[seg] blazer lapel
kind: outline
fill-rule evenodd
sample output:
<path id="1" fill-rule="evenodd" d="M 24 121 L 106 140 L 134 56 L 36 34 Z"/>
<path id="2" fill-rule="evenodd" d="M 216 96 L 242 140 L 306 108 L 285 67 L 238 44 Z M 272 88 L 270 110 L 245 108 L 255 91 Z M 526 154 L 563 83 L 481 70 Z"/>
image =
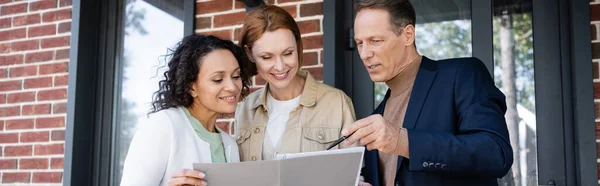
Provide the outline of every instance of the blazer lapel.
<path id="1" fill-rule="evenodd" d="M 423 105 L 427 97 L 433 81 L 435 79 L 437 72 L 435 69 L 435 63 L 431 60 L 425 57 L 423 57 L 417 76 L 414 83 L 406 113 L 403 125 L 403 128 L 412 129 L 414 128 L 419 115 L 421 111 Z"/>

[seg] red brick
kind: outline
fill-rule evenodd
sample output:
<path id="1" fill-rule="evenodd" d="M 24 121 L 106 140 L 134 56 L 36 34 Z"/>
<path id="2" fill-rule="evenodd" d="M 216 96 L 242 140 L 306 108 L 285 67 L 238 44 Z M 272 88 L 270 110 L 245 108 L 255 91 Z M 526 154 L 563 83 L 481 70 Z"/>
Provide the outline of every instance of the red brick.
<path id="1" fill-rule="evenodd" d="M 203 14 L 210 13 L 228 11 L 226 10 L 231 10 L 233 5 L 233 1 L 229 0 L 211 0 L 213 1 L 201 2 L 196 3 L 196 7 L 195 9 L 197 14 Z"/>
<path id="2" fill-rule="evenodd" d="M 236 13 L 232 13 L 230 14 L 218 15 L 214 16 L 214 27 L 219 27 L 230 26 L 235 25 L 242 24 L 246 15 L 246 12 L 240 12 Z"/>
<path id="3" fill-rule="evenodd" d="M 33 129 L 34 127 L 34 120 L 32 119 L 18 119 L 14 120 L 7 120 L 5 125 L 6 130 L 11 130 L 28 129 Z"/>
<path id="4" fill-rule="evenodd" d="M 39 40 L 30 40 L 26 41 L 22 41 L 16 42 L 11 43 L 11 51 L 13 52 L 20 51 L 35 50 L 39 49 Z"/>
<path id="5" fill-rule="evenodd" d="M 62 9 L 64 10 L 60 10 L 49 12 L 43 13 L 42 17 L 42 21 L 45 22 L 52 22 L 60 20 L 71 19 L 71 9 Z"/>
<path id="6" fill-rule="evenodd" d="M 69 6 L 73 5 L 72 4 L 72 0 L 58 0 L 60 1 L 59 5 L 60 3 L 60 7 Z"/>
<path id="7" fill-rule="evenodd" d="M 0 4 L 4 4 L 9 3 L 14 1 L 12 0 L 0 0 Z"/>
<path id="8" fill-rule="evenodd" d="M 215 125 L 222 130 L 228 133 L 230 133 L 229 131 L 231 130 L 229 126 L 229 122 L 217 122 Z"/>
<path id="9" fill-rule="evenodd" d="M 51 87 L 52 85 L 52 77 L 44 77 L 40 78 L 36 78 L 26 79 L 24 81 L 24 87 L 25 89 L 36 88 Z"/>
<path id="10" fill-rule="evenodd" d="M 0 56 L 0 66 L 6 66 L 16 64 L 23 64 L 23 62 L 24 56 L 22 54 L 18 54 L 16 55 L 4 56 Z"/>
<path id="11" fill-rule="evenodd" d="M 231 30 L 228 29 L 228 30 L 213 31 L 201 32 L 201 34 L 208 35 L 213 35 L 222 39 L 227 40 L 231 40 Z"/>
<path id="12" fill-rule="evenodd" d="M 20 77 L 29 76 L 33 76 L 37 75 L 37 66 L 23 66 L 21 67 L 16 67 L 10 68 L 10 77 Z"/>
<path id="13" fill-rule="evenodd" d="M 241 2 L 236 0 L 235 3 L 235 9 L 240 9 L 245 8 L 245 7 L 244 3 Z"/>
<path id="14" fill-rule="evenodd" d="M 238 28 L 234 29 L 234 36 L 233 40 L 240 41 L 241 39 L 241 34 L 242 28 Z"/>
<path id="15" fill-rule="evenodd" d="M 52 25 L 47 25 L 34 27 L 30 27 L 28 33 L 28 37 L 33 37 L 51 35 L 55 35 L 56 33 L 56 25 L 54 24 L 50 24 Z"/>
<path id="16" fill-rule="evenodd" d="M 18 143 L 19 139 L 19 137 L 18 133 L 0 133 L 0 142 L 1 144 L 12 143 Z"/>
<path id="17" fill-rule="evenodd" d="M 48 142 L 50 139 L 50 132 L 48 131 L 44 131 L 40 132 L 24 132 L 20 134 L 20 142 L 24 143 L 31 142 Z"/>
<path id="18" fill-rule="evenodd" d="M 65 76 L 55 76 L 54 79 L 54 85 L 52 85 L 56 87 L 59 86 L 64 86 L 68 85 L 68 75 L 63 75 Z"/>
<path id="19" fill-rule="evenodd" d="M 217 118 L 220 119 L 233 119 L 235 115 L 232 113 L 221 113 L 217 115 Z"/>
<path id="20" fill-rule="evenodd" d="M 4 94 L 0 94 L 0 104 L 6 103 L 6 97 L 8 97 Z"/>
<path id="21" fill-rule="evenodd" d="M 49 167 L 48 159 L 44 158 L 37 158 L 33 159 L 20 159 L 19 162 L 19 169 L 23 170 L 26 169 L 48 169 Z"/>
<path id="22" fill-rule="evenodd" d="M 0 69 L 0 79 L 3 79 L 8 77 L 8 69 Z"/>
<path id="23" fill-rule="evenodd" d="M 0 19 L 0 28 L 7 28 L 11 27 L 11 18 L 2 18 L 4 19 Z"/>
<path id="24" fill-rule="evenodd" d="M 66 113 L 66 103 L 54 103 L 52 107 L 52 112 L 53 114 L 57 114 Z"/>
<path id="25" fill-rule="evenodd" d="M 593 62 L 593 69 L 592 67 L 593 75 L 593 79 L 598 79 L 599 77 L 599 69 L 598 62 Z"/>
<path id="26" fill-rule="evenodd" d="M 27 102 L 31 102 L 35 101 L 35 92 L 23 92 L 19 93 L 15 93 L 9 94 L 7 96 L 7 103 L 14 103 Z"/>
<path id="27" fill-rule="evenodd" d="M 50 114 L 50 104 L 38 104 L 36 105 L 24 105 L 22 109 L 22 115 L 26 116 L 27 115 L 35 115 Z M 38 94 L 38 101 L 39 99 L 39 92 Z"/>
<path id="28" fill-rule="evenodd" d="M 318 64 L 318 52 L 308 52 L 303 54 L 303 66 L 307 66 L 316 65 Z"/>
<path id="29" fill-rule="evenodd" d="M 594 103 L 594 107 L 595 113 L 594 111 L 595 115 L 595 119 L 599 119 L 600 117 L 600 103 Z"/>
<path id="30" fill-rule="evenodd" d="M 1 160 L 0 161 L 0 168 L 1 170 L 12 169 L 16 169 L 17 167 L 17 160 L 15 159 L 3 159 Z"/>
<path id="31" fill-rule="evenodd" d="M 40 75 L 51 74 L 60 73 L 64 73 L 68 72 L 68 63 L 66 62 L 62 62 L 64 63 L 57 63 L 40 65 L 39 68 L 39 73 Z"/>
<path id="32" fill-rule="evenodd" d="M 315 32 L 319 32 L 320 30 L 320 21 L 318 20 L 305 20 L 307 21 L 303 21 L 297 22 L 299 28 L 302 35 L 303 34 Z"/>
<path id="33" fill-rule="evenodd" d="M 297 14 L 297 6 L 295 5 L 291 5 L 293 6 L 282 6 L 281 8 L 287 11 L 291 16 L 295 18 L 298 17 Z"/>
<path id="34" fill-rule="evenodd" d="M 195 23 L 196 29 L 202 29 L 211 28 L 212 24 L 212 20 L 211 17 L 199 17 L 198 19 L 197 17 Z"/>
<path id="35" fill-rule="evenodd" d="M 600 59 L 600 43 L 592 43 L 592 58 L 595 59 Z"/>
<path id="36" fill-rule="evenodd" d="M 28 63 L 32 63 L 49 61 L 53 60 L 54 55 L 54 51 L 44 51 L 42 52 L 30 53 L 26 54 L 25 58 L 25 62 Z"/>
<path id="37" fill-rule="evenodd" d="M 600 98 L 600 84 L 599 82 L 595 82 L 594 84 L 593 82 L 594 92 L 594 98 Z M 596 104 L 598 104 L 597 102 Z"/>
<path id="38" fill-rule="evenodd" d="M 35 155 L 63 155 L 64 153 L 64 144 L 53 144 L 49 145 L 35 145 Z"/>
<path id="39" fill-rule="evenodd" d="M 14 5 L 4 6 L 0 8 L 0 15 L 4 16 L 5 15 L 15 14 L 19 13 L 23 13 L 27 11 L 27 3 L 22 3 L 24 4 L 18 4 Z"/>
<path id="40" fill-rule="evenodd" d="M 322 67 L 316 67 L 312 68 L 302 68 L 310 72 L 311 74 L 315 79 L 316 80 L 323 80 Z"/>
<path id="41" fill-rule="evenodd" d="M 592 41 L 598 39 L 597 36 L 597 32 L 596 25 L 593 24 L 589 26 L 592 28 L 590 28 L 591 32 L 591 39 Z"/>
<path id="42" fill-rule="evenodd" d="M 11 52 L 10 51 L 10 43 L 4 43 L 0 44 L 0 53 L 4 53 L 3 54 Z"/>
<path id="43" fill-rule="evenodd" d="M 69 59 L 69 49 L 64 49 L 60 50 L 58 50 L 57 49 L 55 58 L 56 60 L 65 59 Z"/>
<path id="44" fill-rule="evenodd" d="M 30 173 L 22 172 L 16 172 L 14 173 L 6 172 L 2 174 L 2 183 L 29 183 L 30 179 Z"/>
<path id="45" fill-rule="evenodd" d="M 0 41 L 14 40 L 17 39 L 25 38 L 27 33 L 26 28 L 21 28 L 17 29 L 3 31 L 0 31 Z"/>
<path id="46" fill-rule="evenodd" d="M 52 158 L 51 161 L 51 169 L 63 169 L 64 167 L 64 158 Z"/>
<path id="47" fill-rule="evenodd" d="M 61 183 L 62 179 L 62 172 L 34 172 L 33 175 L 32 182 L 35 183 Z"/>
<path id="48" fill-rule="evenodd" d="M 303 17 L 319 15 L 322 15 L 323 13 L 323 9 L 322 4 L 320 1 L 319 3 L 303 4 L 300 5 L 300 16 Z"/>
<path id="49" fill-rule="evenodd" d="M 70 32 L 71 30 L 71 22 L 63 22 L 65 23 L 60 23 L 58 27 L 58 33 L 63 33 Z"/>
<path id="50" fill-rule="evenodd" d="M 600 4 L 596 4 L 594 5 L 590 5 L 590 20 L 595 21 L 600 21 Z"/>
<path id="51" fill-rule="evenodd" d="M 304 37 L 302 38 L 303 46 L 304 49 L 313 49 L 322 48 L 323 41 L 322 40 L 322 35 L 314 35 L 316 36 L 312 36 Z"/>
<path id="52" fill-rule="evenodd" d="M 40 10 L 56 8 L 57 7 L 57 3 L 56 0 L 40 0 L 42 1 L 32 2 L 30 4 L 29 11 L 36 11 Z"/>
<path id="53" fill-rule="evenodd" d="M 44 48 L 49 48 L 58 47 L 69 46 L 69 41 L 70 37 L 68 36 L 63 36 L 65 37 L 60 37 L 44 39 L 41 42 L 41 47 Z"/>
<path id="54" fill-rule="evenodd" d="M 21 90 L 22 82 L 21 80 L 14 80 L 12 81 L 4 81 L 0 82 L 0 91 L 20 90 Z"/>
<path id="55" fill-rule="evenodd" d="M 65 131 L 63 130 L 59 130 L 57 131 L 52 131 L 51 134 L 51 140 L 54 141 L 63 141 L 65 140 L 64 135 L 65 135 Z"/>
<path id="56" fill-rule="evenodd" d="M 36 121 L 36 127 L 37 129 L 46 128 L 56 128 L 65 127 L 65 117 L 60 116 L 62 117 L 44 118 L 37 118 Z"/>
<path id="57" fill-rule="evenodd" d="M 41 16 L 38 12 L 37 14 L 32 14 L 28 15 L 18 16 L 14 17 L 12 21 L 13 26 L 21 26 L 35 24 L 39 24 L 41 21 Z"/>
<path id="58" fill-rule="evenodd" d="M 66 99 L 67 97 L 67 89 L 65 88 L 61 88 L 63 89 L 46 90 L 42 90 L 38 92 L 37 99 L 38 101 L 49 100 L 55 100 Z"/>
<path id="59" fill-rule="evenodd" d="M 5 157 L 12 156 L 31 156 L 33 150 L 31 145 L 26 145 L 24 146 L 5 146 L 4 149 L 4 155 Z"/>
<path id="60" fill-rule="evenodd" d="M 266 79 L 265 81 L 262 77 L 258 76 L 255 76 L 255 85 L 265 85 L 266 83 Z"/>

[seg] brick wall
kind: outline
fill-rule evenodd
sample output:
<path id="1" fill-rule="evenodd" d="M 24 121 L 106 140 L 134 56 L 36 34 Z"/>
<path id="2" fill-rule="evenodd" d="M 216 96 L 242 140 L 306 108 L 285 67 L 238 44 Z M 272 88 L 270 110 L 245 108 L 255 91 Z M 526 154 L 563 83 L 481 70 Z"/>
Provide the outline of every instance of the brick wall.
<path id="1" fill-rule="evenodd" d="M 590 0 L 590 15 L 591 25 L 590 23 L 591 35 L 592 55 L 593 71 L 594 93 L 594 100 L 596 120 L 596 131 L 597 153 L 598 159 L 596 161 L 600 163 L 600 79 L 599 75 L 600 51 L 600 0 Z M 598 165 L 599 179 L 600 177 L 600 164 Z M 600 180 L 598 182 L 600 186 Z"/>
<path id="2" fill-rule="evenodd" d="M 300 29 L 302 35 L 304 48 L 304 60 L 302 68 L 308 70 L 318 80 L 322 81 L 322 69 L 323 65 L 322 58 L 322 38 L 323 32 L 322 28 L 323 16 L 322 0 L 266 0 L 266 4 L 273 4 L 281 7 L 288 11 L 296 20 Z M 233 0 L 198 0 L 196 6 L 196 33 L 214 35 L 224 39 L 232 40 L 237 42 L 241 36 L 239 35 L 242 27 L 242 23 L 246 15 L 244 4 Z M 252 90 L 256 90 L 264 86 L 265 81 L 256 76 L 253 80 Z M 220 119 L 219 126 L 224 127 L 234 120 L 228 119 Z M 220 118 L 233 118 L 231 114 Z"/>
<path id="3" fill-rule="evenodd" d="M 67 75 L 69 56 L 69 48 L 72 0 L 48 0 L 36 1 L 0 0 L 0 185 L 12 185 L 16 183 L 39 184 L 53 184 L 58 185 L 62 183 L 63 171 L 65 117 L 66 113 Z"/>

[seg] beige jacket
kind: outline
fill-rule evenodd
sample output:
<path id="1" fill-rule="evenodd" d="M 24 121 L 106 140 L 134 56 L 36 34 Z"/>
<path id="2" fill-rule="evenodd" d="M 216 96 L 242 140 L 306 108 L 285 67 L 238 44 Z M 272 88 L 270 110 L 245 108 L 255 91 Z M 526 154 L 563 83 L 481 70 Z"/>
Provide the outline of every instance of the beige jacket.
<path id="1" fill-rule="evenodd" d="M 280 140 L 280 153 L 293 153 L 317 151 L 325 150 L 329 145 L 340 137 L 341 130 L 355 121 L 355 115 L 352 102 L 348 96 L 342 91 L 316 81 L 306 70 L 299 70 L 297 75 L 306 79 L 305 83 L 298 107 L 290 113 L 289 119 L 286 124 L 286 128 Z M 265 138 L 265 130 L 268 119 L 268 112 L 266 104 L 268 85 L 267 86 L 249 95 L 244 101 L 240 103 L 236 111 L 235 118 L 236 125 L 238 125 L 237 140 L 239 147 L 241 161 L 254 161 L 263 159 L 262 154 L 263 142 Z"/>

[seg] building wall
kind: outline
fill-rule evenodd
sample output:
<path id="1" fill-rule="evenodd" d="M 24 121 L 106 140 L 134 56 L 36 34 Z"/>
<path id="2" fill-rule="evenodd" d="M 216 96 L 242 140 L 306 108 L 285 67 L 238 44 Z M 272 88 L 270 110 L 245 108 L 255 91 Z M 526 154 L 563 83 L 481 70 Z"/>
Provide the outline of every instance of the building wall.
<path id="1" fill-rule="evenodd" d="M 322 0 L 266 0 L 267 4 L 275 4 L 287 10 L 295 19 L 298 23 L 302 36 L 304 48 L 304 60 L 302 68 L 307 70 L 318 80 L 322 81 L 323 77 L 322 72 L 323 65 L 322 58 L 322 43 L 323 29 L 322 31 L 323 15 Z M 199 0 L 196 4 L 196 33 L 213 35 L 236 42 L 239 40 L 243 21 L 246 16 L 245 8 L 243 3 L 233 0 Z M 265 81 L 256 76 L 253 80 L 252 90 L 256 90 L 264 86 Z M 220 121 L 219 125 L 223 128 L 227 128 L 227 124 L 233 121 L 232 119 L 233 115 L 224 115 Z"/>
<path id="2" fill-rule="evenodd" d="M 61 184 L 63 172 L 64 136 L 66 108 L 70 31 L 72 1 L 68 0 L 17 1 L 9 0 L 0 0 L 0 185 L 15 185 L 12 183 L 47 184 Z"/>
<path id="3" fill-rule="evenodd" d="M 600 0 L 590 0 L 590 16 L 591 24 L 590 22 L 591 36 L 592 55 L 593 71 L 594 93 L 594 97 L 596 129 L 597 154 L 598 158 L 597 162 L 600 162 L 600 79 L 599 75 L 600 51 Z M 600 163 L 598 166 L 599 178 L 600 178 Z M 600 186 L 600 180 L 599 181 L 598 181 Z"/>

